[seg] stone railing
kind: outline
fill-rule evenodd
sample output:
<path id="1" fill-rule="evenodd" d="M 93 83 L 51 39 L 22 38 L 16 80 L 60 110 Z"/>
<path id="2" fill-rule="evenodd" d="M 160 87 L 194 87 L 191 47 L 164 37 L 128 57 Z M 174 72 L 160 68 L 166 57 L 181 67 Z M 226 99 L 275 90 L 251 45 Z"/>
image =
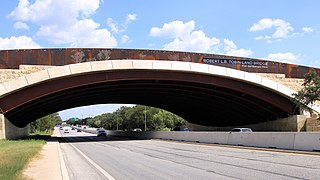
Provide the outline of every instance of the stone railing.
<path id="1" fill-rule="evenodd" d="M 54 66 L 50 66 L 32 65 L 21 65 L 20 64 L 19 69 L 0 69 L 0 83 L 6 82 L 17 78 L 25 75 L 28 74 L 42 70 L 44 70 L 52 67 Z"/>
<path id="2" fill-rule="evenodd" d="M 278 83 L 286 86 L 295 91 L 300 91 L 298 90 L 302 89 L 302 85 L 304 81 L 304 79 L 292 78 L 285 78 L 285 75 L 283 74 L 273 74 L 257 73 L 257 75 L 267 78 L 274 81 Z"/>

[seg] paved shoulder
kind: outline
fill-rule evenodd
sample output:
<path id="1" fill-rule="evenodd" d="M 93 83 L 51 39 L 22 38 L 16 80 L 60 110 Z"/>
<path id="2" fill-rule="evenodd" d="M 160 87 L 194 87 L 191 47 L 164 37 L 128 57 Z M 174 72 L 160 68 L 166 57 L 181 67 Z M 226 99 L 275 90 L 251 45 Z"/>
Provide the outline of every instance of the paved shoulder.
<path id="1" fill-rule="evenodd" d="M 57 136 L 58 138 L 60 135 L 59 130 L 55 128 L 53 135 L 47 142 L 44 146 L 39 156 L 38 156 L 32 160 L 31 161 L 27 168 L 24 170 L 23 174 L 28 177 L 36 180 L 40 179 L 61 180 L 69 180 L 69 177 L 67 171 L 65 167 L 63 158 L 61 154 L 60 146 L 58 140 Z"/>

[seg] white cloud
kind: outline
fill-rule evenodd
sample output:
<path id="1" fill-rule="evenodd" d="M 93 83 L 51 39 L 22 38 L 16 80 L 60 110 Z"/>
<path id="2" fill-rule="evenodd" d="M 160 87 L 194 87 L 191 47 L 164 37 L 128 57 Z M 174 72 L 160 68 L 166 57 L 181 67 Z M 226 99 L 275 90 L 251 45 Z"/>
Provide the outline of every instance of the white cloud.
<path id="1" fill-rule="evenodd" d="M 41 46 L 32 40 L 32 38 L 25 36 L 21 36 L 15 37 L 13 36 L 9 38 L 1 38 L 0 36 L 0 49 L 36 49 L 41 48 Z"/>
<path id="2" fill-rule="evenodd" d="M 304 33 L 311 33 L 315 30 L 313 28 L 309 27 L 303 27 L 302 30 Z"/>
<path id="3" fill-rule="evenodd" d="M 126 18 L 125 23 L 120 24 L 112 19 L 113 18 L 108 18 L 107 21 L 108 26 L 110 27 L 112 32 L 118 34 L 116 33 L 121 33 L 126 31 L 127 30 L 130 23 L 136 20 L 137 15 L 135 14 L 128 14 Z"/>
<path id="4" fill-rule="evenodd" d="M 39 37 L 57 44 L 68 44 L 74 47 L 81 47 L 85 46 L 96 47 L 113 47 L 117 45 L 116 40 L 108 30 L 99 28 L 100 24 L 89 18 L 99 8 L 100 0 L 74 0 L 70 1 L 60 0 L 35 0 L 32 5 L 28 0 L 20 0 L 18 6 L 7 16 L 20 22 L 31 22 L 41 27 L 35 35 Z"/>
<path id="5" fill-rule="evenodd" d="M 226 55 L 235 56 L 245 57 L 249 57 L 254 53 L 250 50 L 242 49 L 232 49 L 226 53 L 228 54 Z"/>
<path id="6" fill-rule="evenodd" d="M 126 24 L 132 23 L 131 22 L 136 20 L 137 16 L 136 14 L 128 14 L 126 20 Z"/>
<path id="7" fill-rule="evenodd" d="M 119 29 L 117 24 L 112 18 L 108 18 L 107 21 L 108 26 L 110 27 L 112 32 L 115 33 L 119 33 L 120 30 Z"/>
<path id="8" fill-rule="evenodd" d="M 70 45 L 73 47 L 97 47 L 95 48 L 104 47 L 113 47 L 117 46 L 117 41 L 110 33 L 110 32 L 105 29 L 97 29 L 99 30 L 92 31 L 85 36 L 79 38 Z"/>
<path id="9" fill-rule="evenodd" d="M 224 50 L 226 51 L 230 51 L 232 49 L 237 49 L 237 47 L 235 43 L 231 40 L 227 39 L 224 39 L 224 46 L 225 44 Z"/>
<path id="10" fill-rule="evenodd" d="M 238 49 L 236 45 L 233 41 L 228 39 L 224 39 L 224 49 L 227 55 L 235 56 L 246 57 L 250 56 L 254 53 L 250 50 L 242 49 Z"/>
<path id="11" fill-rule="evenodd" d="M 173 50 L 191 51 L 204 52 L 211 52 L 216 51 L 217 47 L 216 47 L 220 42 L 220 40 L 219 39 L 214 37 L 212 38 L 208 37 L 200 30 L 196 31 L 194 31 L 188 36 L 180 38 L 177 38 L 173 41 L 165 45 L 164 49 Z"/>
<path id="12" fill-rule="evenodd" d="M 191 21 L 184 23 L 181 21 L 173 21 L 169 23 L 165 23 L 162 28 L 155 27 L 151 28 L 150 33 L 151 36 L 158 37 L 172 38 L 174 40 L 164 45 L 164 49 L 169 50 L 191 51 L 204 52 L 215 52 L 217 49 L 220 42 L 219 38 L 213 37 L 207 37 L 202 30 L 195 30 L 195 22 Z"/>
<path id="13" fill-rule="evenodd" d="M 129 42 L 131 42 L 131 40 L 129 36 L 127 35 L 123 35 L 121 38 L 121 42 L 120 40 L 121 44 L 125 44 Z"/>
<path id="14" fill-rule="evenodd" d="M 163 28 L 153 27 L 152 27 L 150 31 L 150 35 L 156 37 L 161 37 L 178 38 L 190 36 L 191 32 L 195 29 L 195 23 L 193 20 L 185 23 L 181 21 L 173 21 L 169 23 L 165 23 L 162 27 Z"/>
<path id="15" fill-rule="evenodd" d="M 254 53 L 250 50 L 242 49 L 238 49 L 236 45 L 232 40 L 226 39 L 223 40 L 224 44 L 224 49 L 221 50 L 220 39 L 213 37 L 209 37 L 201 30 L 195 30 L 195 21 L 190 21 L 185 23 L 181 21 L 173 21 L 165 24 L 161 27 L 163 28 L 155 27 L 151 28 L 150 33 L 151 36 L 168 38 L 172 38 L 172 41 L 164 45 L 164 49 L 169 50 L 189 51 L 202 52 L 218 53 L 223 52 L 228 55 L 247 57 Z"/>
<path id="16" fill-rule="evenodd" d="M 257 23 L 250 27 L 249 31 L 252 32 L 261 31 L 273 28 L 274 26 L 276 29 L 272 35 L 259 36 L 254 39 L 259 40 L 264 39 L 267 40 L 268 42 L 272 42 L 272 40 L 279 40 L 288 37 L 290 33 L 292 33 L 294 29 L 293 28 L 290 24 L 290 23 L 285 21 L 281 19 L 273 19 L 266 18 L 262 19 Z"/>
<path id="17" fill-rule="evenodd" d="M 273 20 L 267 18 L 263 18 L 265 19 L 261 19 L 258 23 L 255 23 L 250 29 L 251 32 L 259 31 L 271 28 L 273 25 Z"/>
<path id="18" fill-rule="evenodd" d="M 291 35 L 291 37 L 302 36 L 307 35 L 305 34 L 310 34 L 314 32 L 314 29 L 311 27 L 303 27 L 300 32 L 296 32 Z"/>
<path id="19" fill-rule="evenodd" d="M 25 23 L 21 22 L 18 22 L 14 23 L 14 29 L 22 29 L 29 30 L 29 26 Z"/>
<path id="20" fill-rule="evenodd" d="M 75 24 L 67 29 L 57 29 L 57 26 L 47 26 L 46 28 L 42 28 L 38 31 L 37 35 L 45 38 L 57 44 L 71 44 L 72 47 L 113 47 L 118 45 L 116 40 L 107 29 L 98 29 L 100 25 L 91 19 L 85 19 L 79 21 Z"/>
<path id="21" fill-rule="evenodd" d="M 20 21 L 30 21 L 37 24 L 39 23 L 40 25 L 53 22 L 57 23 L 58 22 L 71 23 L 78 18 L 82 19 L 88 17 L 94 13 L 99 7 L 100 0 L 74 0 L 70 1 L 60 0 L 35 0 L 32 5 L 28 0 L 20 0 L 18 6 L 7 17 L 13 18 Z"/>
<path id="22" fill-rule="evenodd" d="M 288 52 L 284 53 L 278 52 L 280 53 L 272 53 L 267 56 L 267 60 L 268 59 L 276 61 L 291 63 L 296 63 L 298 59 L 298 56 L 293 54 L 294 53 Z"/>

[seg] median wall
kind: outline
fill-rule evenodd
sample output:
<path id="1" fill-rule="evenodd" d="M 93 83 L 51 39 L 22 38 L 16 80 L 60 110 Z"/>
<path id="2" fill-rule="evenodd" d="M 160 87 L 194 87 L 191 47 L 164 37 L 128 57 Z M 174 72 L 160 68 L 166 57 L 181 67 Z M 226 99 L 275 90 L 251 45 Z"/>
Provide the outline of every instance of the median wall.
<path id="1" fill-rule="evenodd" d="M 0 114 L 0 139 L 17 139 L 29 136 L 30 126 L 31 125 L 27 125 L 27 126 L 23 128 L 19 128 L 15 126 L 9 121 L 7 120 L 3 114 Z"/>
<path id="2" fill-rule="evenodd" d="M 308 151 L 320 151 L 320 133 L 304 132 L 296 133 L 298 132 L 264 132 L 242 133 L 216 132 L 133 132 L 111 131 L 107 131 L 108 135 L 126 137 L 132 137 L 142 139 L 160 139 L 181 141 L 185 141 L 207 143 L 221 144 L 230 145 L 236 145 L 252 147 L 278 148 L 279 149 L 301 150 Z"/>

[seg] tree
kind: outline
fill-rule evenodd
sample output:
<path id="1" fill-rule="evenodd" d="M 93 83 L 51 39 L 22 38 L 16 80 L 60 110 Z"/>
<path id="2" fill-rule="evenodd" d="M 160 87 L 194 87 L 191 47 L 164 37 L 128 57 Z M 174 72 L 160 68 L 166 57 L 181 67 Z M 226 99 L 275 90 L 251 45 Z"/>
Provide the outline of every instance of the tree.
<path id="1" fill-rule="evenodd" d="M 309 73 L 305 74 L 305 80 L 304 78 L 303 88 L 296 93 L 293 94 L 295 99 L 300 106 L 302 105 L 308 108 L 309 111 L 312 115 L 313 110 L 307 106 L 310 104 L 314 104 L 316 101 L 320 101 L 320 78 L 316 71 L 313 68 Z"/>
<path id="2" fill-rule="evenodd" d="M 50 133 L 53 129 L 55 125 L 60 124 L 61 124 L 62 121 L 58 113 L 54 113 L 49 115 L 48 115 L 39 119 L 35 121 L 30 123 L 30 131 L 33 132 L 43 132 Z"/>
<path id="3" fill-rule="evenodd" d="M 144 115 L 145 106 L 139 105 L 137 105 L 133 107 L 128 109 L 125 114 L 125 125 L 126 125 L 128 130 L 131 130 L 135 128 L 139 128 L 143 129 L 144 125 L 145 113 Z"/>
<path id="4" fill-rule="evenodd" d="M 176 126 L 185 126 L 186 124 L 186 120 L 170 112 L 160 109 L 157 110 L 159 111 L 155 114 L 154 114 L 152 119 L 153 123 L 151 125 L 153 129 L 151 130 L 161 130 L 165 128 L 171 129 L 171 130 Z"/>
<path id="5" fill-rule="evenodd" d="M 87 120 L 88 125 L 92 127 L 102 127 L 109 130 L 131 130 L 137 128 L 144 129 L 145 123 L 145 119 L 146 117 L 147 130 L 153 131 L 155 130 L 172 129 L 176 126 L 182 126 L 186 125 L 186 121 L 182 118 L 172 113 L 158 108 L 152 107 L 147 107 L 143 105 L 135 105 L 137 106 L 129 107 L 123 106 L 118 109 L 112 113 L 107 113 L 99 115 Z"/>

